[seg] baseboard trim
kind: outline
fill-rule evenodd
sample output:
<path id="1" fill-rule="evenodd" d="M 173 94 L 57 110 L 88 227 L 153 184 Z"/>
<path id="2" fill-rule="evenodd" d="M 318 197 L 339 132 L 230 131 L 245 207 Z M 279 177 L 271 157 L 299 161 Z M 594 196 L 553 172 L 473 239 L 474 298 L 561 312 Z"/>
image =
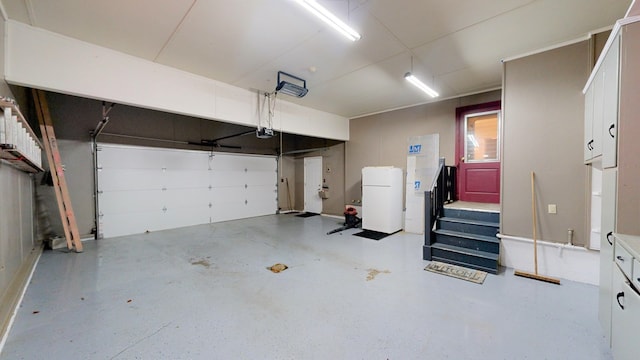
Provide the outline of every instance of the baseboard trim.
<path id="1" fill-rule="evenodd" d="M 344 216 L 341 216 L 329 214 L 323 214 L 325 213 L 321 214 L 322 217 L 335 218 L 335 219 L 344 220 Z"/>
<path id="2" fill-rule="evenodd" d="M 23 299 L 28 286 L 35 271 L 39 259 L 43 250 L 43 245 L 38 245 L 32 249 L 31 253 L 27 257 L 18 271 L 6 292 L 0 301 L 0 352 L 1 354 L 10 330 L 20 305 Z"/>
<path id="3" fill-rule="evenodd" d="M 599 285 L 599 271 L 600 255 L 599 251 L 590 250 L 584 247 L 567 244 L 544 241 L 537 241 L 538 247 L 538 272 L 542 275 L 596 285 Z M 500 265 L 527 272 L 534 272 L 533 245 L 533 240 L 528 238 L 499 234 L 497 235 L 501 240 Z"/>

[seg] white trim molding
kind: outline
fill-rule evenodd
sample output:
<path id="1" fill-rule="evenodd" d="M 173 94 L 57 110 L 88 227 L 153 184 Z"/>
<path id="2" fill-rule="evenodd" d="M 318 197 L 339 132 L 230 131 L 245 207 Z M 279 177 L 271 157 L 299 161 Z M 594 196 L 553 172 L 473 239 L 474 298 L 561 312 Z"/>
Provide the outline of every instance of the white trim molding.
<path id="1" fill-rule="evenodd" d="M 599 285 L 599 271 L 600 255 L 599 251 L 590 250 L 584 247 L 567 244 L 544 241 L 537 241 L 538 247 L 538 272 L 542 275 L 596 285 Z M 501 234 L 496 235 L 501 239 L 500 265 L 527 272 L 534 272 L 533 239 Z"/>

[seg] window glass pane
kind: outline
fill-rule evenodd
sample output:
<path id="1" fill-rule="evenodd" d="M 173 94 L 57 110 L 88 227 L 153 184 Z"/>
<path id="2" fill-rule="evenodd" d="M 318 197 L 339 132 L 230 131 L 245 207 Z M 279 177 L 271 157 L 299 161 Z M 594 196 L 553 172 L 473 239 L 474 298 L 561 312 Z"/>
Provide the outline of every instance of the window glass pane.
<path id="1" fill-rule="evenodd" d="M 472 115 L 466 117 L 465 139 L 466 157 L 465 161 L 469 162 L 490 161 L 498 161 L 498 145 L 499 112 L 486 114 Z"/>

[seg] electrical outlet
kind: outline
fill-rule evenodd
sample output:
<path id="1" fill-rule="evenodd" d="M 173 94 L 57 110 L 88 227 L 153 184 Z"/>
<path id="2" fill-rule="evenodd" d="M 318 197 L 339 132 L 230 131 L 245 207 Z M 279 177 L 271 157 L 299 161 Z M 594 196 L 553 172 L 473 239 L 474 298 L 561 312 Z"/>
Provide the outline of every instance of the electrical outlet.
<path id="1" fill-rule="evenodd" d="M 551 214 L 556 214 L 557 212 L 557 208 L 556 204 L 548 204 L 548 213 Z"/>

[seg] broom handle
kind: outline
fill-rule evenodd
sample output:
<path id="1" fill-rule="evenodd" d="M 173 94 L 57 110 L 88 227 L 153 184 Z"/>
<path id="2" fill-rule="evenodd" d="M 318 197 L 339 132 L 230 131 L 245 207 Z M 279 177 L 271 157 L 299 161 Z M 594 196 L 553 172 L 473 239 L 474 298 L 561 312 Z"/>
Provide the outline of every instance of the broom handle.
<path id="1" fill-rule="evenodd" d="M 536 209 L 535 193 L 534 178 L 534 173 L 532 170 L 531 175 L 531 184 L 532 206 L 532 214 L 533 232 L 534 254 L 534 264 L 535 274 L 538 275 L 537 247 L 537 235 L 536 230 L 537 226 Z"/>

